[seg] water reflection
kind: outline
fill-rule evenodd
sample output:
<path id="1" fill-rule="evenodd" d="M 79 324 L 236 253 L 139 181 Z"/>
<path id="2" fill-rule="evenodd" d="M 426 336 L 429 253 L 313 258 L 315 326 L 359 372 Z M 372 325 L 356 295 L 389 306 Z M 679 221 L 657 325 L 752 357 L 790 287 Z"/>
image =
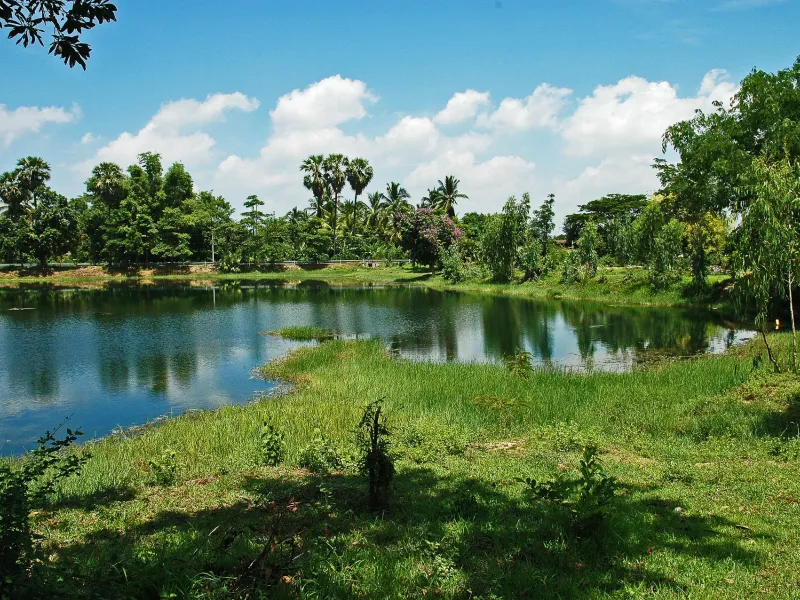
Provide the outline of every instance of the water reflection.
<path id="1" fill-rule="evenodd" d="M 431 360 L 496 361 L 522 347 L 532 352 L 540 365 L 570 368 L 625 369 L 656 356 L 687 356 L 702 352 L 718 352 L 751 334 L 708 313 L 658 308 L 615 307 L 596 303 L 525 299 L 441 292 L 423 288 L 387 286 L 341 287 L 320 282 L 288 282 L 272 283 L 240 281 L 213 284 L 206 282 L 135 285 L 116 283 L 86 287 L 26 286 L 0 291 L 0 423 L 0 453 L 16 453 L 69 413 L 88 435 L 103 435 L 115 427 L 139 423 L 166 413 L 248 401 L 256 391 L 268 389 L 272 383 L 250 379 L 250 370 L 297 345 L 258 332 L 298 323 L 334 329 L 348 335 L 378 336 L 406 356 Z"/>

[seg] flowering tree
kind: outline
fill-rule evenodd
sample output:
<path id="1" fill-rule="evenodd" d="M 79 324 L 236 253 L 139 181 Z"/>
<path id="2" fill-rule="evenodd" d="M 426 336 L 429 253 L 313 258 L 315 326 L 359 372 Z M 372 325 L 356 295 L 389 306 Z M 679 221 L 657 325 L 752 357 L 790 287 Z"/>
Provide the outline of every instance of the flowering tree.
<path id="1" fill-rule="evenodd" d="M 433 269 L 440 265 L 440 253 L 460 239 L 462 232 L 447 215 L 437 213 L 430 209 L 423 208 L 409 213 L 399 213 L 397 218 L 399 219 L 401 235 L 401 246 L 407 251 L 413 263 L 426 265 Z"/>

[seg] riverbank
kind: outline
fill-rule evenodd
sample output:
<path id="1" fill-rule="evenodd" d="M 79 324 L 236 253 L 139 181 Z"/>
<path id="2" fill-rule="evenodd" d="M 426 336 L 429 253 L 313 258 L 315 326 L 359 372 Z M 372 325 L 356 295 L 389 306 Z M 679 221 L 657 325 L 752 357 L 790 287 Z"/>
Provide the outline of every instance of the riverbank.
<path id="1" fill-rule="evenodd" d="M 294 265 L 269 271 L 251 271 L 236 273 L 219 273 L 213 266 L 151 268 L 117 271 L 98 266 L 40 272 L 0 271 L 0 287 L 16 287 L 37 284 L 97 287 L 105 282 L 201 281 L 205 282 L 246 280 L 285 281 L 309 280 L 326 281 L 341 285 L 390 284 L 419 285 L 435 289 L 486 293 L 530 297 L 542 297 L 581 300 L 595 300 L 617 304 L 694 307 L 707 307 L 733 314 L 733 309 L 728 292 L 729 278 L 726 274 L 709 276 L 710 291 L 706 297 L 698 298 L 690 294 L 691 279 L 686 277 L 666 290 L 654 291 L 647 279 L 647 272 L 640 268 L 601 268 L 595 278 L 586 283 L 562 284 L 558 272 L 535 282 L 500 284 L 485 280 L 469 281 L 456 284 L 449 283 L 440 275 L 423 268 L 400 266 L 353 267 L 349 262 L 316 268 L 304 268 Z"/>
<path id="2" fill-rule="evenodd" d="M 538 371 L 523 379 L 498 365 L 414 363 L 389 356 L 378 342 L 331 341 L 293 353 L 265 367 L 264 375 L 294 382 L 294 392 L 288 396 L 179 417 L 138 435 L 109 438 L 79 449 L 92 454 L 81 475 L 65 481 L 51 503 L 32 514 L 35 532 L 42 536 L 44 586 L 61 596 L 229 598 L 255 584 L 271 586 L 270 597 L 613 598 L 649 597 L 660 598 L 796 598 L 800 565 L 800 439 L 797 435 L 799 381 L 753 362 L 763 351 L 755 341 L 726 355 L 683 360 L 625 374 L 599 373 L 583 375 Z M 523 478 L 548 479 L 562 473 L 574 478 L 583 447 L 595 444 L 609 474 L 618 478 L 620 487 L 603 523 L 594 533 L 575 533 L 527 491 Z M 366 482 L 354 466 L 354 432 L 366 403 L 379 399 L 385 408 L 397 469 L 388 512 L 374 513 L 366 508 Z M 285 457 L 278 467 L 267 467 L 262 426 L 267 421 L 284 433 Z M 330 474 L 315 474 L 297 466 L 310 453 L 337 461 Z M 786 356 L 788 336 L 773 336 L 773 344 Z"/>

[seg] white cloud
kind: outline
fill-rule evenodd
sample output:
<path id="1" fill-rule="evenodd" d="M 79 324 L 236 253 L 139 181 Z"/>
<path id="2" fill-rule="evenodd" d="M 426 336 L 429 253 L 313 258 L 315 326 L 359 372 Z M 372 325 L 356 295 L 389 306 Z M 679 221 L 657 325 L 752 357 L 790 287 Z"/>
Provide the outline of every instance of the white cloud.
<path id="1" fill-rule="evenodd" d="M 474 118 L 477 114 L 480 108 L 489 104 L 490 97 L 489 92 L 479 92 L 473 89 L 469 89 L 464 92 L 458 92 L 449 100 L 445 108 L 440 111 L 434 118 L 433 121 L 438 124 L 445 125 L 458 124 Z"/>
<path id="2" fill-rule="evenodd" d="M 87 172 L 98 162 L 114 162 L 124 166 L 135 162 L 137 155 L 143 152 L 152 151 L 160 153 L 165 163 L 180 161 L 189 165 L 206 164 L 212 157 L 212 149 L 216 141 L 205 132 L 197 130 L 200 126 L 222 120 L 227 112 L 234 110 L 252 112 L 258 108 L 259 101 L 236 92 L 231 94 L 211 94 L 203 101 L 192 99 L 184 99 L 164 104 L 148 123 L 136 133 L 124 132 L 117 138 L 98 150 L 94 157 L 76 166 L 80 172 Z"/>
<path id="3" fill-rule="evenodd" d="M 90 144 L 96 141 L 98 139 L 91 133 L 93 132 L 88 132 L 82 136 L 80 142 L 81 140 L 81 144 Z"/>
<path id="4" fill-rule="evenodd" d="M 545 83 L 538 86 L 531 95 L 522 100 L 514 98 L 506 98 L 502 100 L 498 108 L 493 113 L 483 114 L 478 118 L 481 126 L 510 131 L 519 132 L 539 127 L 552 127 L 557 125 L 559 113 L 563 110 L 568 97 L 572 94 L 572 90 L 565 88 L 558 88 Z"/>
<path id="5" fill-rule="evenodd" d="M 71 110 L 53 106 L 49 107 L 23 106 L 10 110 L 4 104 L 0 104 L 0 142 L 5 147 L 10 146 L 13 141 L 28 133 L 38 133 L 46 123 L 68 123 L 78 120 L 81 116 L 81 112 L 78 106 L 74 105 Z"/>
<path id="6" fill-rule="evenodd" d="M 335 75 L 315 83 L 302 90 L 296 89 L 280 98 L 275 109 L 269 112 L 276 130 L 310 130 L 334 127 L 348 121 L 362 118 L 367 115 L 366 105 L 377 101 L 377 97 L 370 92 L 364 82 L 345 78 Z"/>
<path id="7" fill-rule="evenodd" d="M 578 107 L 572 115 L 566 119 L 561 129 L 561 134 L 566 144 L 566 153 L 578 156 L 604 156 L 610 154 L 627 154 L 646 151 L 656 153 L 659 148 L 661 137 L 668 126 L 693 115 L 695 109 L 711 110 L 713 100 L 728 101 L 737 90 L 737 86 L 727 81 L 725 71 L 716 69 L 706 73 L 696 96 L 683 98 L 679 97 L 677 87 L 665 81 L 651 82 L 641 77 L 629 76 L 612 85 L 598 86 L 591 95 L 580 100 Z"/>

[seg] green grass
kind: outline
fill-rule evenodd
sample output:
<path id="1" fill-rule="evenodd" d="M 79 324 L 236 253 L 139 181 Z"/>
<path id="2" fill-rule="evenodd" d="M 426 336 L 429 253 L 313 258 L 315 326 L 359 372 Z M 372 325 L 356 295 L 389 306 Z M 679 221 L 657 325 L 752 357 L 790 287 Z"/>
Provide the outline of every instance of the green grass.
<path id="1" fill-rule="evenodd" d="M 279 337 L 290 340 L 301 341 L 324 341 L 334 339 L 335 333 L 329 329 L 311 326 L 290 326 L 278 330 L 265 332 L 265 334 Z"/>
<path id="2" fill-rule="evenodd" d="M 390 357 L 377 342 L 332 341 L 294 353 L 265 367 L 265 375 L 294 381 L 294 392 L 287 396 L 186 415 L 140 434 L 105 439 L 85 447 L 93 453 L 81 475 L 65 482 L 52 504 L 34 515 L 35 529 L 42 538 L 46 587 L 58 597 L 227 598 L 246 588 L 234 580 L 267 543 L 282 506 L 299 501 L 297 512 L 285 514 L 266 560 L 246 582 L 267 588 L 267 597 L 368 598 L 797 598 L 800 581 L 800 438 L 798 434 L 800 383 L 795 376 L 774 374 L 764 365 L 754 370 L 753 359 L 762 349 L 755 343 L 732 354 L 679 361 L 628 373 L 572 374 L 538 371 L 523 379 L 497 365 L 416 363 Z M 398 461 L 390 511 L 377 515 L 366 510 L 366 481 L 352 468 L 328 475 L 313 475 L 294 466 L 317 429 L 325 433 L 352 465 L 354 431 L 366 403 L 382 398 Z M 576 468 L 582 447 L 597 444 L 607 469 L 624 486 L 598 534 L 579 538 L 527 493 L 519 477 L 547 478 Z M 259 434 L 266 420 L 285 431 L 287 456 L 284 467 L 265 467 L 260 457 Z M 175 450 L 175 482 L 158 486 L 148 462 Z M 774 336 L 779 351 L 786 353 L 787 337 Z"/>

